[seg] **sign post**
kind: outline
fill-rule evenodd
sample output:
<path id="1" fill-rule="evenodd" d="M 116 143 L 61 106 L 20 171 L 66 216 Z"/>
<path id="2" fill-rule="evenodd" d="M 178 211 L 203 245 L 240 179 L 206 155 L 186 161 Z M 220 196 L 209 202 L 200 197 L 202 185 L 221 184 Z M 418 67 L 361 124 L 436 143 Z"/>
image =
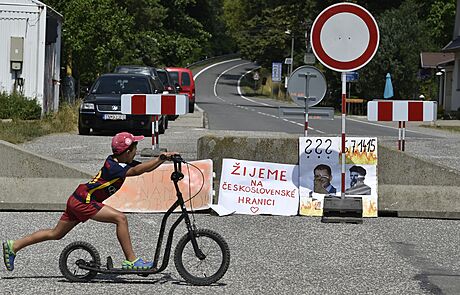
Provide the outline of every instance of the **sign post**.
<path id="1" fill-rule="evenodd" d="M 325 66 L 335 71 L 341 72 L 342 88 L 342 117 L 341 168 L 342 172 L 341 179 L 341 197 L 338 201 L 333 197 L 325 198 L 324 209 L 323 222 L 341 222 L 340 217 L 353 215 L 353 217 L 359 217 L 351 212 L 360 205 L 362 214 L 362 201 L 358 198 L 349 198 L 345 199 L 345 166 L 346 156 L 345 152 L 346 132 L 346 72 L 356 71 L 366 65 L 373 57 L 377 50 L 379 42 L 379 32 L 377 24 L 373 16 L 365 9 L 358 5 L 346 2 L 342 2 L 330 6 L 321 12 L 315 20 L 313 24 L 310 36 L 313 52 L 320 62 Z M 348 219 L 344 218 L 343 222 L 355 222 L 358 220 Z M 326 208 L 328 204 L 331 208 Z"/>
<path id="2" fill-rule="evenodd" d="M 302 101 L 304 105 L 304 117 L 305 115 L 304 135 L 307 136 L 308 130 L 309 108 L 319 103 L 325 96 L 327 87 L 325 77 L 317 68 L 310 66 L 303 66 L 296 69 L 292 74 L 288 82 L 288 92 L 295 103 L 300 104 L 299 102 Z"/>

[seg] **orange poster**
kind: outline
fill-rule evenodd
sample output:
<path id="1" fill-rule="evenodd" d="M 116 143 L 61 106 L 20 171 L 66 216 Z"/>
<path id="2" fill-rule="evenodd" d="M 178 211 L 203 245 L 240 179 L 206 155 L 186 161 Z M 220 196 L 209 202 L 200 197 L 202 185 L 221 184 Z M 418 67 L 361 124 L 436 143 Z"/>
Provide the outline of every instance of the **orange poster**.
<path id="1" fill-rule="evenodd" d="M 171 180 L 171 174 L 174 168 L 172 164 L 165 163 L 153 171 L 139 176 L 126 178 L 125 182 L 119 191 L 109 198 L 104 203 L 113 207 L 123 212 L 140 212 L 144 213 L 159 212 L 166 212 L 169 208 L 177 199 L 173 182 Z M 212 201 L 212 191 L 213 171 L 212 160 L 191 161 L 191 165 L 182 164 L 182 172 L 185 176 L 179 183 L 179 187 L 185 201 L 193 197 L 190 207 L 190 201 L 185 203 L 188 209 L 199 210 L 208 209 Z"/>

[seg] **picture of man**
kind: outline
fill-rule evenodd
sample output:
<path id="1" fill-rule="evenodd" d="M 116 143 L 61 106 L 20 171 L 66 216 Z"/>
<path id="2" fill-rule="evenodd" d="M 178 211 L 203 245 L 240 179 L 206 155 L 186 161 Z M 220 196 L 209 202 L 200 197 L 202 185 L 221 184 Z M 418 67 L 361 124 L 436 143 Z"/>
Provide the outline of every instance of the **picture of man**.
<path id="1" fill-rule="evenodd" d="M 331 169 L 328 165 L 322 164 L 315 166 L 313 173 L 314 171 L 314 187 L 313 191 L 316 193 L 327 194 L 336 194 L 336 188 L 332 186 L 331 182 L 332 180 L 332 176 Z"/>
<path id="2" fill-rule="evenodd" d="M 350 187 L 346 189 L 345 193 L 347 194 L 354 195 L 370 195 L 371 193 L 371 188 L 365 184 L 364 183 L 365 178 L 366 174 L 366 170 L 363 167 L 354 165 L 349 169 L 350 173 Z"/>

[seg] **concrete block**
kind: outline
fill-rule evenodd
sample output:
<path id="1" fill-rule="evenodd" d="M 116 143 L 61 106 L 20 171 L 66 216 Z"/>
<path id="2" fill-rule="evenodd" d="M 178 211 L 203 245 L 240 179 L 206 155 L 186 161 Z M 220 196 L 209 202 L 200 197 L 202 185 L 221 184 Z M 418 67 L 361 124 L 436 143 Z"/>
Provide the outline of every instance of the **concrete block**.
<path id="1" fill-rule="evenodd" d="M 378 164 L 379 208 L 382 212 L 397 212 L 398 216 L 405 217 L 448 218 L 460 218 L 460 172 L 419 159 L 400 151 L 379 145 L 378 150 L 379 154 Z M 215 202 L 218 198 L 218 190 L 223 158 L 232 158 L 246 160 L 292 164 L 298 164 L 298 138 L 287 137 L 267 138 L 240 136 L 222 136 L 209 135 L 199 138 L 197 149 L 197 159 L 213 159 L 216 176 L 214 183 L 216 190 Z"/>

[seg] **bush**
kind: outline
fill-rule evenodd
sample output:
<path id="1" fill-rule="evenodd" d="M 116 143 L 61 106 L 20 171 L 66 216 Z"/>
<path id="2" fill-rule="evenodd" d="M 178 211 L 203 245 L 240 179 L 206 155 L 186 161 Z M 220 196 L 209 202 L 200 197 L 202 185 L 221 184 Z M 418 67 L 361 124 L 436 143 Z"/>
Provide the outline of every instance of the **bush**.
<path id="1" fill-rule="evenodd" d="M 18 93 L 8 94 L 5 92 L 0 92 L 0 119 L 7 119 L 11 118 L 13 119 L 30 120 L 39 119 L 41 115 L 41 108 L 37 103 L 36 99 L 29 99 L 22 95 Z"/>

